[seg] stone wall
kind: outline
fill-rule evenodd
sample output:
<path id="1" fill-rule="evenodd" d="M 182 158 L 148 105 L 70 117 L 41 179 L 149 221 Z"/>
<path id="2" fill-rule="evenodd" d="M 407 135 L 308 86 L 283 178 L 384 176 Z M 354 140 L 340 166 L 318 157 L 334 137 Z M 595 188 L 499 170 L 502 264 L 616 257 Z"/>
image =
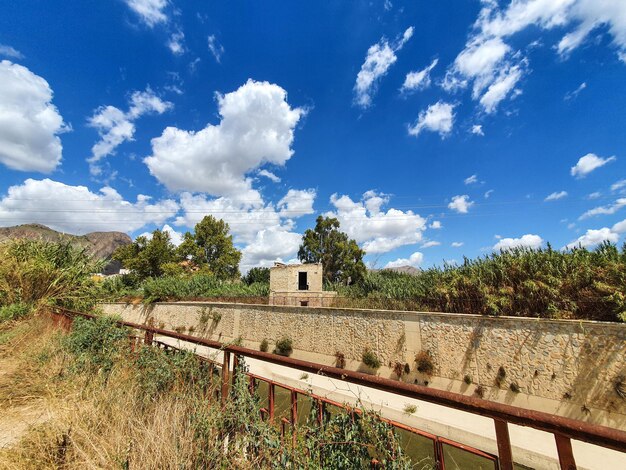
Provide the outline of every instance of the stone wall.
<path id="1" fill-rule="evenodd" d="M 103 306 L 104 311 L 138 323 L 153 322 L 157 326 L 226 342 L 241 338 L 246 347 L 257 348 L 265 338 L 271 345 L 285 334 L 293 340 L 294 357 L 327 364 L 335 364 L 337 351 L 345 356 L 347 368 L 366 371 L 395 379 L 394 367 L 408 365 L 410 372 L 401 376 L 402 380 L 471 395 L 482 393 L 488 399 L 624 429 L 626 425 L 626 401 L 615 390 L 620 377 L 626 387 L 626 325 L 583 321 L 562 321 L 452 314 L 328 308 L 317 308 L 190 302 L 144 305 L 109 304 Z M 361 361 L 364 349 L 371 349 L 384 365 L 377 371 L 370 371 Z M 418 372 L 415 358 L 419 352 L 432 358 L 433 372 L 429 374 Z"/>

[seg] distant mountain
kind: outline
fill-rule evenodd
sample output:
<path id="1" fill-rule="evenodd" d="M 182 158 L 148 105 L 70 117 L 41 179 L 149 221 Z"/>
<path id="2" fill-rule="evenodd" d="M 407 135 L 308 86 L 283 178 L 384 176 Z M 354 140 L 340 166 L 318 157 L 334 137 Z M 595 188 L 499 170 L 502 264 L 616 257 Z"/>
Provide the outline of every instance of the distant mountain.
<path id="1" fill-rule="evenodd" d="M 0 243 L 6 240 L 20 238 L 39 239 L 51 242 L 70 242 L 78 246 L 86 248 L 92 254 L 98 258 L 110 261 L 103 270 L 104 274 L 109 274 L 119 271 L 120 266 L 119 262 L 111 260 L 112 253 L 119 247 L 132 243 L 131 239 L 127 234 L 120 232 L 94 232 L 79 236 L 56 231 L 50 228 L 40 224 L 26 224 L 17 226 L 0 228 Z"/>
<path id="2" fill-rule="evenodd" d="M 406 265 L 407 266 L 402 266 L 389 268 L 377 269 L 371 270 L 375 272 L 378 271 L 390 271 L 397 272 L 405 274 L 414 275 L 418 275 L 421 271 L 421 270 L 412 266 Z"/>

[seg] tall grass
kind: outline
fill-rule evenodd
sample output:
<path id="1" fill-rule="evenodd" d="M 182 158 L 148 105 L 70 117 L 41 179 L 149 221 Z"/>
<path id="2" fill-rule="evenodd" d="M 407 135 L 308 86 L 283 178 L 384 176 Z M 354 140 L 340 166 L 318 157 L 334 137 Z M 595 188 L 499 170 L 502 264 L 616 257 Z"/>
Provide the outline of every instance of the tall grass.
<path id="1" fill-rule="evenodd" d="M 550 248 L 542 249 L 519 248 L 489 255 L 473 260 L 465 258 L 463 264 L 425 270 L 414 276 L 388 271 L 370 272 L 362 284 L 357 286 L 335 286 L 344 299 L 338 299 L 337 305 L 373 308 L 402 308 L 406 309 L 480 314 L 602 320 L 607 321 L 626 321 L 626 249 L 618 250 L 614 244 L 606 243 L 593 250 L 579 248 L 569 251 L 557 251 Z"/>
<path id="2" fill-rule="evenodd" d="M 299 425 L 293 442 L 290 436 L 282 439 L 278 426 L 261 419 L 259 397 L 250 393 L 242 362 L 226 406 L 222 407 L 216 395 L 220 385 L 206 363 L 187 353 L 168 353 L 147 347 L 131 354 L 127 344 L 119 341 L 120 330 L 112 323 L 103 320 L 96 326 L 79 321 L 68 338 L 59 338 L 50 333 L 41 336 L 42 341 L 30 343 L 28 380 L 38 382 L 38 387 L 30 387 L 31 395 L 42 396 L 51 412 L 49 420 L 26 434 L 17 445 L 0 451 L 0 468 L 22 469 L 39 468 L 132 468 L 155 469 L 240 468 L 367 468 L 374 456 L 384 468 L 397 469 L 413 468 L 403 455 L 396 433 L 373 413 L 325 415 L 324 426 L 319 426 L 315 419 L 318 410 L 313 405 L 309 422 Z M 101 364 L 101 350 L 116 352 L 105 357 L 113 359 L 110 368 L 78 367 L 89 357 L 88 364 Z M 14 380 L 7 380 L 8 387 L 20 388 Z"/>
<path id="3" fill-rule="evenodd" d="M 26 304 L 37 308 L 49 305 L 60 305 L 77 308 L 84 308 L 93 305 L 93 282 L 89 275 L 100 270 L 101 263 L 90 257 L 84 249 L 77 248 L 68 243 L 52 243 L 36 240 L 18 239 L 0 245 L 0 307 L 15 304 Z"/>

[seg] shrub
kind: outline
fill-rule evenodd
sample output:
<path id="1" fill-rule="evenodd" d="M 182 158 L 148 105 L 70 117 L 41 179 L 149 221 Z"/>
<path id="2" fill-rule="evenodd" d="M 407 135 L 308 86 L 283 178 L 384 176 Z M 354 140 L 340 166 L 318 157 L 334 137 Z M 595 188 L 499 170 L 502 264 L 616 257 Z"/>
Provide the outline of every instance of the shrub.
<path id="1" fill-rule="evenodd" d="M 22 303 L 15 303 L 8 305 L 4 306 L 0 306 L 0 323 L 5 322 L 21 319 L 30 313 L 32 309 L 30 305 Z"/>
<path id="2" fill-rule="evenodd" d="M 483 386 L 481 385 L 479 385 L 475 388 L 474 393 L 474 394 L 480 398 L 483 398 L 485 393 L 485 390 Z"/>
<path id="3" fill-rule="evenodd" d="M 403 412 L 408 415 L 414 414 L 417 410 L 417 406 L 413 404 L 405 404 L 404 409 L 403 407 Z"/>
<path id="4" fill-rule="evenodd" d="M 335 354 L 335 359 L 336 357 L 335 363 L 335 367 L 339 368 L 344 369 L 346 365 L 346 361 L 344 353 L 337 351 Z"/>
<path id="5" fill-rule="evenodd" d="M 260 344 L 260 351 L 265 352 L 267 352 L 269 348 L 269 344 L 268 340 L 264 338 Z"/>
<path id="6" fill-rule="evenodd" d="M 513 382 L 512 382 L 509 387 L 512 392 L 516 393 L 520 393 L 521 391 L 521 389 L 517 383 Z"/>
<path id="7" fill-rule="evenodd" d="M 394 364 L 393 369 L 394 374 L 399 378 L 401 378 L 404 372 L 404 366 L 401 362 L 397 362 L 397 360 Z"/>
<path id="8" fill-rule="evenodd" d="M 506 371 L 503 366 L 500 366 L 498 370 L 497 374 L 495 378 L 495 384 L 499 387 L 501 387 L 506 377 Z"/>
<path id="9" fill-rule="evenodd" d="M 293 351 L 292 342 L 291 338 L 287 337 L 288 336 L 284 336 L 276 342 L 275 353 L 284 356 L 290 356 Z"/>
<path id="10" fill-rule="evenodd" d="M 472 384 L 472 377 L 469 375 L 465 375 L 464 378 L 464 382 L 468 385 Z"/>
<path id="11" fill-rule="evenodd" d="M 429 351 L 421 351 L 416 354 L 415 361 L 416 362 L 418 371 L 427 375 L 432 375 L 435 369 L 433 360 L 431 356 Z"/>
<path id="12" fill-rule="evenodd" d="M 375 353 L 370 348 L 366 348 L 362 355 L 362 362 L 366 365 L 372 369 L 376 369 L 380 368 L 381 364 L 380 360 Z"/>

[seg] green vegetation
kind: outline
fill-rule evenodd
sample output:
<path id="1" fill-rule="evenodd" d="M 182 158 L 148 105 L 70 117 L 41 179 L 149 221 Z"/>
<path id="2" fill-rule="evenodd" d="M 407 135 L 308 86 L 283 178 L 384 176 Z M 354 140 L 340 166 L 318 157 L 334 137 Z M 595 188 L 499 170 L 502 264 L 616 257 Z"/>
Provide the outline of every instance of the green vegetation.
<path id="1" fill-rule="evenodd" d="M 251 285 L 255 283 L 264 284 L 269 284 L 270 280 L 270 272 L 269 268 L 265 267 L 252 267 L 245 276 L 242 277 L 242 281 L 247 285 Z"/>
<path id="2" fill-rule="evenodd" d="M 261 342 L 260 344 L 260 348 L 259 348 L 261 352 L 267 352 L 269 348 L 269 344 L 268 340 L 264 338 Z"/>
<path id="3" fill-rule="evenodd" d="M 375 370 L 381 367 L 381 362 L 375 353 L 370 349 L 366 349 L 362 355 L 362 362 L 367 366 Z"/>
<path id="4" fill-rule="evenodd" d="M 0 449 L 0 467 L 20 470 L 34 468 L 144 468 L 148 469 L 243 468 L 370 468 L 372 459 L 378 460 L 382 469 L 431 468 L 425 455 L 417 467 L 405 456 L 399 432 L 381 420 L 376 413 L 363 410 L 353 413 L 327 408 L 319 411 L 317 401 L 311 401 L 310 411 L 296 427 L 294 438 L 283 439 L 278 421 L 274 423 L 262 419 L 260 409 L 267 396 L 251 395 L 244 360 L 240 361 L 226 405 L 222 407 L 219 399 L 220 383 L 211 366 L 189 353 L 143 347 L 131 354 L 127 341 L 121 340 L 128 333 L 109 319 L 100 319 L 96 322 L 78 321 L 70 334 L 62 335 L 47 324 L 45 318 L 32 318 L 19 321 L 27 327 L 29 341 L 17 338 L 0 350 L 0 358 L 9 357 L 18 366 L 0 379 L 0 411 L 10 400 L 25 405 L 46 407 L 45 420 L 35 424 L 12 446 Z M 321 411 L 322 425 L 316 421 Z"/>
<path id="5" fill-rule="evenodd" d="M 220 280 L 232 280 L 239 277 L 239 262 L 242 254 L 233 246 L 232 237 L 229 233 L 229 225 L 223 221 L 210 216 L 206 216 L 195 226 L 194 233 L 185 233 L 183 243 L 178 247 L 174 247 L 168 233 L 158 230 L 153 231 L 151 238 L 139 237 L 131 244 L 118 248 L 113 254 L 113 258 L 121 261 L 124 267 L 133 271 L 133 276 L 141 280 L 167 275 L 171 276 L 196 273 L 211 275 Z"/>
<path id="6" fill-rule="evenodd" d="M 361 284 L 347 286 L 339 285 L 333 286 L 343 298 L 337 299 L 337 306 L 353 307 L 405 309 L 493 315 L 525 316 L 546 318 L 585 319 L 608 321 L 626 321 L 626 246 L 619 251 L 615 245 L 605 243 L 592 250 L 578 248 L 568 251 L 558 251 L 551 248 L 541 249 L 519 248 L 489 255 L 475 260 L 465 259 L 463 264 L 425 270 L 415 276 L 388 271 L 369 272 Z"/>
<path id="7" fill-rule="evenodd" d="M 276 341 L 275 353 L 280 355 L 287 356 L 291 355 L 293 351 L 293 343 L 291 338 L 284 336 Z"/>
<path id="8" fill-rule="evenodd" d="M 366 274 L 366 268 L 363 262 L 365 251 L 359 248 L 355 240 L 349 239 L 347 235 L 339 230 L 340 223 L 337 219 L 319 216 L 316 221 L 315 229 L 309 229 L 305 231 L 298 253 L 298 258 L 304 263 L 316 263 L 321 262 L 323 266 L 323 277 L 325 283 L 335 283 L 356 285 L 362 282 Z"/>
<path id="9" fill-rule="evenodd" d="M 432 375 L 435 369 L 435 366 L 431 355 L 429 351 L 421 351 L 416 354 L 415 361 L 417 365 L 417 370 L 422 373 L 428 375 Z"/>
<path id="10" fill-rule="evenodd" d="M 23 316 L 31 309 L 55 305 L 73 308 L 90 308 L 95 304 L 94 291 L 94 282 L 91 278 L 91 274 L 100 270 L 102 263 L 95 260 L 83 249 L 77 248 L 69 243 L 53 243 L 36 240 L 19 239 L 0 244 L 0 299 L 1 317 L 5 320 Z"/>

